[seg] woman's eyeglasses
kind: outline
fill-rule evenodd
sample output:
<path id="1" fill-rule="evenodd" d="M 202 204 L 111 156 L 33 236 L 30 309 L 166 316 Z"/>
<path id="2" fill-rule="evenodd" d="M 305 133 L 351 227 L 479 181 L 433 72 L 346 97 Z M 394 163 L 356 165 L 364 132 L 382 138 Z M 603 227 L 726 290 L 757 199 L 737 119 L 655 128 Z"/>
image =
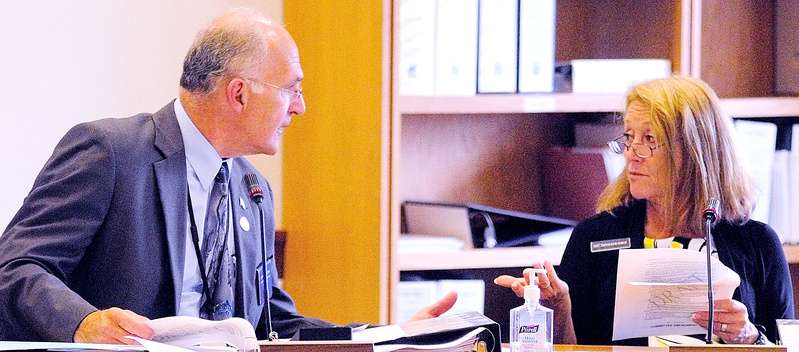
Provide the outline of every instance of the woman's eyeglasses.
<path id="1" fill-rule="evenodd" d="M 622 154 L 631 147 L 636 155 L 642 158 L 647 158 L 652 157 L 653 151 L 659 147 L 656 140 L 653 136 L 646 136 L 643 143 L 633 143 L 634 137 L 631 135 L 626 133 L 609 142 L 608 145 L 611 151 L 617 154 Z"/>

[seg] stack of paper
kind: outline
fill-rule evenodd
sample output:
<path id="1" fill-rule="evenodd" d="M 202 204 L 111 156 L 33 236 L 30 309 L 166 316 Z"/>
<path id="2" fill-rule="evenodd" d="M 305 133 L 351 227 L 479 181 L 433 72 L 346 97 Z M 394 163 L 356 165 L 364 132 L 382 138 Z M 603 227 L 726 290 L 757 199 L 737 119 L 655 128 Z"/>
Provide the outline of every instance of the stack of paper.
<path id="1" fill-rule="evenodd" d="M 684 249 L 663 248 L 659 249 L 641 249 L 621 250 L 619 253 L 613 333 L 613 340 L 661 335 L 685 335 L 706 333 L 705 329 L 693 322 L 691 318 L 692 314 L 699 311 L 707 311 L 708 305 L 707 276 L 707 258 L 706 253 Z M 734 291 L 740 284 L 740 277 L 716 258 L 712 256 L 713 287 L 716 300 L 731 299 Z"/>
<path id="2" fill-rule="evenodd" d="M 571 69 L 571 88 L 573 93 L 623 93 L 636 83 L 647 80 L 671 76 L 671 64 L 669 60 L 657 59 L 586 59 L 584 60 L 574 60 L 570 61 Z"/>
<path id="3" fill-rule="evenodd" d="M 443 237 L 423 235 L 415 235 L 403 234 L 399 236 L 398 247 L 398 253 L 433 253 L 459 251 L 463 250 L 465 246 L 463 240 L 451 237 Z"/>

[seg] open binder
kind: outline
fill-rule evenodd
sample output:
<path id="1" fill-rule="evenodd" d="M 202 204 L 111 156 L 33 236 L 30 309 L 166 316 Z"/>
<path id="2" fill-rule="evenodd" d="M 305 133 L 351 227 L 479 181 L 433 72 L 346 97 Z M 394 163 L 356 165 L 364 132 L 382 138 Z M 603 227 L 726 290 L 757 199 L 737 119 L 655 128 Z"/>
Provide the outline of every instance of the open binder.
<path id="1" fill-rule="evenodd" d="M 485 343 L 488 351 L 501 351 L 499 324 L 483 315 L 474 311 L 408 322 L 399 325 L 408 336 L 386 341 L 375 342 L 375 346 L 396 344 L 409 345 L 433 345 L 456 340 L 478 328 L 482 328 L 477 335 L 478 340 Z"/>
<path id="2" fill-rule="evenodd" d="M 464 241 L 466 248 L 484 248 L 526 246 L 537 245 L 542 235 L 563 231 L 570 232 L 576 221 L 503 209 L 476 204 L 468 204 L 407 201 L 403 203 L 404 233 L 458 238 Z"/>
<path id="3" fill-rule="evenodd" d="M 375 327 L 364 330 L 359 333 L 353 333 L 353 341 L 259 341 L 260 351 L 267 352 L 332 351 L 415 351 L 419 350 L 457 352 L 471 352 L 476 345 L 483 345 L 486 351 L 501 351 L 501 346 L 499 324 L 477 312 L 466 312 L 433 318 L 407 322 L 402 324 Z M 401 331 L 401 335 L 397 335 L 397 331 Z"/>

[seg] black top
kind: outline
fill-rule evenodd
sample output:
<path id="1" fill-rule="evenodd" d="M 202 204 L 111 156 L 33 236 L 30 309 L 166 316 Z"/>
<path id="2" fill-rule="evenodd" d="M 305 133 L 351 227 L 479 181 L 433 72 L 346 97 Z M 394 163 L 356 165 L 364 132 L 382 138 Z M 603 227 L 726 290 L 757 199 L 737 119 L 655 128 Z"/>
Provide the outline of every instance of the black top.
<path id="1" fill-rule="evenodd" d="M 630 237 L 631 249 L 644 248 L 644 227 L 646 216 L 646 200 L 637 200 L 629 205 L 616 208 L 611 212 L 597 214 L 579 223 L 575 228 L 568 243 L 558 270 L 558 276 L 568 284 L 572 303 L 572 316 L 578 344 L 610 345 L 647 345 L 647 338 L 640 338 L 612 341 L 618 257 L 618 250 L 591 253 L 590 242 Z M 776 319 L 792 319 L 794 315 L 793 292 L 789 268 L 778 236 L 768 225 L 755 221 L 749 221 L 740 227 L 721 220 L 712 230 L 713 237 L 720 261 L 740 276 L 741 283 L 734 293 L 732 298 L 746 305 L 750 321 L 765 328 L 766 336 L 772 341 L 776 340 Z"/>

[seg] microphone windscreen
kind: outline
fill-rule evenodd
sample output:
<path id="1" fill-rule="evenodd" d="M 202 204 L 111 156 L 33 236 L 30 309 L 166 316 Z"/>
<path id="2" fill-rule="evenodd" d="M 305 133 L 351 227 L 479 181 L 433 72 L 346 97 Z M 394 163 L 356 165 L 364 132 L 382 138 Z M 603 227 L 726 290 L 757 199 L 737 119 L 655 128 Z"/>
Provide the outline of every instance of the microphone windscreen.
<path id="1" fill-rule="evenodd" d="M 259 183 L 256 175 L 252 173 L 245 174 L 245 182 L 249 190 L 249 198 L 256 202 L 260 202 L 263 198 L 263 192 L 259 186 Z"/>
<path id="2" fill-rule="evenodd" d="M 706 206 L 703 212 L 703 218 L 712 222 L 714 222 L 717 220 L 720 206 L 720 200 L 716 198 L 710 198 L 707 202 Z"/>

